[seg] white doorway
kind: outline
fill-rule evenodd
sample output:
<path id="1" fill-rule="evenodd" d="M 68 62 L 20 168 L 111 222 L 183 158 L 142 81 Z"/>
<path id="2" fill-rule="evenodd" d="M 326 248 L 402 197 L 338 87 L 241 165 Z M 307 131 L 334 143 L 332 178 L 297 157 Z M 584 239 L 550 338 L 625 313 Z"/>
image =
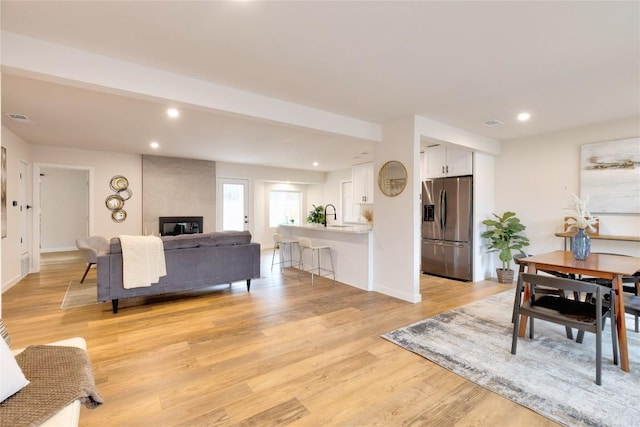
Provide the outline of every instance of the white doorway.
<path id="1" fill-rule="evenodd" d="M 31 207 L 28 203 L 28 176 L 29 167 L 27 163 L 21 161 L 19 167 L 20 167 L 19 180 L 19 196 L 18 200 L 19 210 L 19 228 L 20 248 L 21 270 L 21 276 L 24 277 L 31 271 L 31 251 L 30 247 L 31 241 L 29 234 L 29 216 L 31 212 Z"/>
<path id="2" fill-rule="evenodd" d="M 241 231 L 249 229 L 249 218 L 248 214 L 249 200 L 249 183 L 248 179 L 229 178 L 219 178 L 218 196 L 220 209 L 218 211 L 218 219 L 219 229 L 223 231 L 228 230 L 237 230 Z"/>
<path id="3" fill-rule="evenodd" d="M 40 253 L 70 250 L 76 250 L 75 238 L 93 234 L 94 193 L 93 189 L 94 173 L 93 168 L 89 167 L 36 163 L 33 167 L 33 186 L 32 237 L 33 271 L 39 271 L 40 263 Z"/>

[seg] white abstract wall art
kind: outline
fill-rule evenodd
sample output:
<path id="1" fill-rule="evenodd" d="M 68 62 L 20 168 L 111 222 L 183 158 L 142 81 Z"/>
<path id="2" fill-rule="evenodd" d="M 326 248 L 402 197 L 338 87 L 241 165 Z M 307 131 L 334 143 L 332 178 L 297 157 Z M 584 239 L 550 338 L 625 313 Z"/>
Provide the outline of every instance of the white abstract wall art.
<path id="1" fill-rule="evenodd" d="M 640 137 L 581 145 L 581 158 L 580 191 L 582 200 L 589 198 L 588 209 L 593 213 L 607 213 L 640 214 Z"/>

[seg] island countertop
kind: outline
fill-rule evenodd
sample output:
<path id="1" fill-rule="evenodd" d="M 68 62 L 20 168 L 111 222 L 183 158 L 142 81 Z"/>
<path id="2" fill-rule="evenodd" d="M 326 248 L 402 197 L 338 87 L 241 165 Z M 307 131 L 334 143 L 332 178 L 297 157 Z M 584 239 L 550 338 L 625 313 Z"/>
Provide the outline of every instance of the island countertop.
<path id="1" fill-rule="evenodd" d="M 328 225 L 325 229 L 324 225 L 298 224 L 280 224 L 279 231 L 283 237 L 296 239 L 304 237 L 310 239 L 314 246 L 325 245 L 331 248 L 333 259 L 333 268 L 335 272 L 335 280 L 368 291 L 373 290 L 373 234 L 368 224 L 344 224 Z M 321 261 L 324 268 L 331 268 L 329 257 L 323 256 Z M 311 266 L 312 260 L 307 258 L 305 264 L 306 271 Z"/>
<path id="2" fill-rule="evenodd" d="M 370 224 L 328 224 L 326 227 L 320 224 L 280 224 L 280 227 L 285 227 L 295 229 L 299 229 L 310 230 L 320 232 L 333 232 L 355 234 L 366 234 L 372 232 Z"/>

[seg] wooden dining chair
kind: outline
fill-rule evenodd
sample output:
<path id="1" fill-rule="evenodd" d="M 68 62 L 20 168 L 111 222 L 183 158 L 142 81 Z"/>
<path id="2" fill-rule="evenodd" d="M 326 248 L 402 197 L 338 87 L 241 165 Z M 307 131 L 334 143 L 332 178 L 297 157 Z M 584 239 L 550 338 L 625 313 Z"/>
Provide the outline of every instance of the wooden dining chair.
<path id="1" fill-rule="evenodd" d="M 634 304 L 629 304 L 628 302 L 633 296 L 640 297 L 640 272 L 637 272 L 633 275 L 622 277 L 623 286 L 623 290 L 625 298 L 625 312 L 634 316 L 635 323 L 634 328 L 635 332 L 640 332 L 640 315 L 637 308 L 634 307 Z M 579 280 L 595 283 L 612 289 L 612 280 L 608 279 L 589 277 L 580 277 Z M 609 300 L 605 298 L 602 303 L 606 306 L 610 304 Z M 611 253 L 597 252 L 591 252 L 594 254 L 603 254 L 608 255 Z M 611 255 L 627 256 L 629 255 L 612 254 Z"/>
<path id="2" fill-rule="evenodd" d="M 603 294 L 608 293 L 612 302 L 615 297 L 611 289 L 595 284 L 581 281 L 542 275 L 520 274 L 516 288 L 514 329 L 513 330 L 511 353 L 515 355 L 517 347 L 520 315 L 528 316 L 530 320 L 529 331 L 529 338 L 534 339 L 534 319 L 539 319 L 577 329 L 581 331 L 591 332 L 596 335 L 596 384 L 601 385 L 602 345 L 602 331 L 606 317 L 611 317 L 611 333 L 614 364 L 618 364 L 617 334 L 614 309 L 615 305 L 611 303 L 611 309 L 602 305 Z M 562 292 L 571 294 L 575 292 L 582 293 L 589 293 L 594 295 L 593 301 L 582 301 L 561 296 Z M 530 297 L 525 301 L 521 300 L 523 285 L 526 281 L 530 286 Z M 549 288 L 558 290 L 558 295 L 546 293 Z M 539 288 L 546 289 L 544 294 L 538 293 Z"/>
<path id="3" fill-rule="evenodd" d="M 514 262 L 519 265 L 518 278 L 522 273 L 523 275 L 526 264 L 520 260 L 529 257 L 534 256 L 530 254 L 521 253 L 519 254 L 515 254 L 513 257 Z M 576 277 L 572 274 L 567 274 L 559 272 L 550 271 L 542 270 L 538 271 L 551 275 L 555 277 L 566 278 L 574 279 Z M 542 287 L 538 287 L 538 294 L 549 293 L 562 296 L 566 296 L 564 292 L 560 292 L 556 289 L 546 289 Z M 567 339 L 573 339 L 573 335 L 571 327 L 565 326 Z M 515 309 L 516 305 L 514 303 L 514 310 L 512 316 L 512 324 L 515 319 Z M 521 290 L 524 291 L 524 288 Z"/>

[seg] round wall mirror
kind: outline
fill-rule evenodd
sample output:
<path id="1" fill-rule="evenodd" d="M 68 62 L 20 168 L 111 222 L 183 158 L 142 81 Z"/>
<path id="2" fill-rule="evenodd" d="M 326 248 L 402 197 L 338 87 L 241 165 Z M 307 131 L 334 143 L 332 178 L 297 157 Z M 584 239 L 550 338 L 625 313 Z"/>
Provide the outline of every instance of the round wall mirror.
<path id="1" fill-rule="evenodd" d="M 379 172 L 378 179 L 378 184 L 380 189 L 386 196 L 393 197 L 397 196 L 405 189 L 407 181 L 407 171 L 404 165 L 398 161 L 389 161 L 382 166 Z"/>

